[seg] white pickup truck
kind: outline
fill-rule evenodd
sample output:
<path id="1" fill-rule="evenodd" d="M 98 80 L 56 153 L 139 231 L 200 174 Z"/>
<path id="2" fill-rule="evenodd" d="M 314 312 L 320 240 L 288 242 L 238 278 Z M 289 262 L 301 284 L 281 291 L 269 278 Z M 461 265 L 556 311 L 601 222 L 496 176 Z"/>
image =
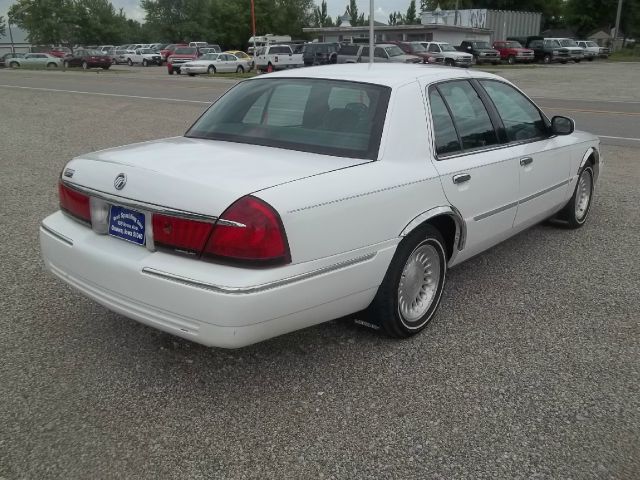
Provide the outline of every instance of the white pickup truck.
<path id="1" fill-rule="evenodd" d="M 277 70 L 281 70 L 291 68 L 304 67 L 304 62 L 302 53 L 294 53 L 292 49 L 289 45 L 270 45 L 258 49 L 255 59 L 257 71 L 269 72 Z"/>

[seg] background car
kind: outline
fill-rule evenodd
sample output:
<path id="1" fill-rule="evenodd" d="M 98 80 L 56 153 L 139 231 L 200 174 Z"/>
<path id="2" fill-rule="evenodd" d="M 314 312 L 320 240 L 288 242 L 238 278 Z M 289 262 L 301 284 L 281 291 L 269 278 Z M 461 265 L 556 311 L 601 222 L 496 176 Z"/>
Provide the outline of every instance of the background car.
<path id="1" fill-rule="evenodd" d="M 519 41 L 504 41 L 500 40 L 493 43 L 493 48 L 499 52 L 501 61 L 505 61 L 509 64 L 513 64 L 517 62 L 521 62 L 528 63 L 534 61 L 534 51 L 530 49 L 522 47 Z"/>
<path id="2" fill-rule="evenodd" d="M 421 44 L 423 43 L 416 41 L 412 42 L 393 41 L 388 43 L 397 45 L 404 53 L 420 57 L 422 59 L 422 63 L 443 63 L 443 57 L 437 57 L 428 52 L 426 48 Z"/>
<path id="3" fill-rule="evenodd" d="M 447 42 L 421 42 L 428 52 L 434 55 L 438 58 L 442 58 L 445 65 L 450 66 L 468 67 L 472 65 L 473 59 L 473 55 L 464 52 L 460 52 Z"/>
<path id="4" fill-rule="evenodd" d="M 52 55 L 45 53 L 29 53 L 20 58 L 11 58 L 5 61 L 6 65 L 12 68 L 27 67 L 35 67 L 56 68 L 62 65 L 61 59 Z"/>
<path id="5" fill-rule="evenodd" d="M 584 49 L 585 59 L 591 61 L 595 58 L 607 58 L 609 54 L 609 49 L 605 47 L 600 47 L 595 41 L 585 40 L 579 40 L 575 42 L 578 46 Z"/>
<path id="6" fill-rule="evenodd" d="M 200 57 L 200 53 L 198 47 L 177 47 L 172 54 L 168 57 L 167 64 L 168 73 L 171 74 L 176 73 L 180 74 L 181 72 L 180 68 L 182 64 L 195 60 L 196 60 Z"/>
<path id="7" fill-rule="evenodd" d="M 181 47 L 188 47 L 188 45 L 186 44 L 168 44 L 164 49 L 160 49 L 160 53 L 163 61 L 167 61 L 168 57 L 172 55 L 176 48 Z"/>
<path id="8" fill-rule="evenodd" d="M 469 53 L 473 56 L 473 61 L 479 65 L 483 63 L 491 63 L 497 66 L 500 62 L 500 53 L 489 45 L 489 43 L 485 41 L 471 40 L 463 40 L 459 47 L 454 47 L 459 51 Z"/>
<path id="9" fill-rule="evenodd" d="M 190 76 L 207 73 L 209 74 L 234 72 L 239 73 L 243 73 L 250 70 L 252 62 L 250 58 L 246 59 L 242 59 L 230 53 L 211 53 L 204 55 L 197 60 L 192 61 L 182 64 L 181 69 L 181 73 L 186 73 Z"/>
<path id="10" fill-rule="evenodd" d="M 112 57 L 96 50 L 92 50 L 78 49 L 71 55 L 64 58 L 64 67 L 66 68 L 80 66 L 84 69 L 95 68 L 109 69 L 112 64 Z"/>
<path id="11" fill-rule="evenodd" d="M 142 48 L 135 50 L 128 50 L 125 56 L 126 62 L 130 67 L 134 64 L 139 64 L 145 67 L 153 64 L 161 66 L 163 62 L 160 53 L 152 49 L 146 48 Z"/>
<path id="12" fill-rule="evenodd" d="M 58 46 L 59 47 L 54 47 L 48 50 L 46 53 L 59 58 L 63 58 L 66 56 L 71 55 L 72 52 L 70 48 L 66 47 Z"/>
<path id="13" fill-rule="evenodd" d="M 10 60 L 14 58 L 23 58 L 25 55 L 25 53 L 14 53 L 10 52 L 3 54 L 0 58 L 0 67 L 8 67 L 9 65 Z"/>
<path id="14" fill-rule="evenodd" d="M 337 53 L 341 44 L 325 42 L 327 43 L 306 43 L 302 48 L 303 61 L 305 66 L 320 65 L 333 64 L 337 63 Z"/>

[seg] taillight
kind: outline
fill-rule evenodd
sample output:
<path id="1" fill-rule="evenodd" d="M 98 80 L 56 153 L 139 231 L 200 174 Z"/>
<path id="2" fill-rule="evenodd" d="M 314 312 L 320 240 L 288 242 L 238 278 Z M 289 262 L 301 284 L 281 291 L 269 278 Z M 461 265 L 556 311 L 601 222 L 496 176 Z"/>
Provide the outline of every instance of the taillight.
<path id="1" fill-rule="evenodd" d="M 90 200 L 89 196 L 86 195 L 70 188 L 61 182 L 60 181 L 58 186 L 60 207 L 64 211 L 77 218 L 86 222 L 91 223 Z"/>
<path id="2" fill-rule="evenodd" d="M 200 255 L 204 248 L 213 228 L 213 224 L 189 219 L 158 214 L 153 214 L 152 220 L 153 230 L 154 244 L 159 247 L 171 248 L 182 252 Z"/>
<path id="3" fill-rule="evenodd" d="M 222 214 L 221 219 L 238 224 L 229 225 L 218 222 L 215 226 L 204 250 L 203 255 L 239 263 L 262 265 L 281 265 L 291 262 L 288 243 L 282 222 L 277 212 L 267 203 L 253 196 L 245 196 L 236 201 Z"/>

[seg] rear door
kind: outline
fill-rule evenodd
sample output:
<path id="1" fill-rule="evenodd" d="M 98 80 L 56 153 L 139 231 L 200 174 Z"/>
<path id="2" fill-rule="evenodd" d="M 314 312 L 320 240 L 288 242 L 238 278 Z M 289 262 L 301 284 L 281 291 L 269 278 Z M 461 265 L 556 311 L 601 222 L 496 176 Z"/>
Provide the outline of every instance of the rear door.
<path id="1" fill-rule="evenodd" d="M 548 122 L 539 110 L 527 97 L 512 86 L 498 80 L 478 80 L 493 103 L 502 122 L 509 143 L 519 158 L 519 178 L 520 188 L 518 208 L 514 226 L 521 227 L 535 223 L 548 217 L 566 201 L 571 173 L 572 150 L 566 137 L 550 136 Z"/>
<path id="2" fill-rule="evenodd" d="M 463 260 L 497 243 L 510 235 L 517 208 L 519 188 L 518 182 L 519 168 L 517 154 L 502 146 L 495 122 L 491 117 L 484 103 L 477 86 L 466 80 L 454 80 L 431 85 L 427 88 L 435 163 L 446 196 L 450 203 L 460 211 L 467 227 L 466 246 L 458 258 Z"/>

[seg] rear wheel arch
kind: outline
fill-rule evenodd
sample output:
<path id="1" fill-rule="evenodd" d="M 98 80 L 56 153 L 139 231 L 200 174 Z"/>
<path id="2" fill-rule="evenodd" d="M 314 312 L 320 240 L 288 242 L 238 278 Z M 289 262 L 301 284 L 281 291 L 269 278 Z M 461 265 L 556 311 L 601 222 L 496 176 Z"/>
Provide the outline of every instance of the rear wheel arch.
<path id="1" fill-rule="evenodd" d="M 414 218 L 405 226 L 399 236 L 403 238 L 407 236 L 412 232 L 427 225 L 431 226 L 439 231 L 445 241 L 446 247 L 447 260 L 450 262 L 456 257 L 458 251 L 463 250 L 466 238 L 466 225 L 460 212 L 454 206 L 443 206 L 431 209 L 422 213 Z"/>

